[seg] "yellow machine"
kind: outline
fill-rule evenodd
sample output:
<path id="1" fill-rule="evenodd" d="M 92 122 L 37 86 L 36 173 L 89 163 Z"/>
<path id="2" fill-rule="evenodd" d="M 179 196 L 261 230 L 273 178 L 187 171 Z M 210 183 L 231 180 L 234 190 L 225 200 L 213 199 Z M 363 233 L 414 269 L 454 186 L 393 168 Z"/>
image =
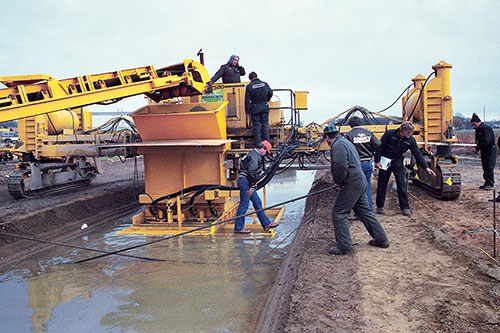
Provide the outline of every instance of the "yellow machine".
<path id="1" fill-rule="evenodd" d="M 324 123 L 336 122 L 340 127 L 341 134 L 350 131 L 350 126 L 345 126 L 348 122 L 349 118 L 357 112 L 361 113 L 369 124 L 361 126 L 369 129 L 379 137 L 383 135 L 386 130 L 400 127 L 398 123 L 408 120 L 415 124 L 415 131 L 413 135 L 426 158 L 438 177 L 433 177 L 416 166 L 412 159 L 410 165 L 413 169 L 412 180 L 423 186 L 436 197 L 443 200 L 452 200 L 458 198 L 461 188 L 461 178 L 458 166 L 457 156 L 451 154 L 451 144 L 458 141 L 453 130 L 453 115 L 452 98 L 450 94 L 450 70 L 452 66 L 441 60 L 436 65 L 432 66 L 433 72 L 429 77 L 418 75 L 412 79 L 413 87 L 406 92 L 402 99 L 402 120 L 392 118 L 376 112 L 368 112 L 365 108 L 355 107 L 343 113 L 344 117 L 341 121 L 336 121 L 340 116 L 333 118 Z M 384 125 L 379 125 L 369 119 L 374 115 L 391 119 L 396 124 Z M 431 79 L 432 75 L 436 76 Z"/>
<path id="2" fill-rule="evenodd" d="M 228 124 L 227 117 L 228 101 L 221 102 L 165 104 L 148 105 L 134 112 L 132 117 L 141 134 L 142 142 L 128 145 L 136 147 L 138 154 L 144 155 L 145 179 L 145 194 L 139 195 L 139 201 L 146 205 L 146 210 L 133 218 L 133 226 L 120 233 L 163 234 L 175 234 L 234 217 L 238 206 L 239 190 L 234 185 L 235 177 L 231 170 L 233 164 L 228 158 L 232 142 L 227 135 Z M 197 232 L 203 234 L 218 232 L 234 226 L 221 224 L 215 227 Z M 268 216 L 275 217 L 278 222 L 284 211 L 284 206 L 267 212 Z M 246 228 L 263 233 L 262 227 L 258 223 L 247 224 Z M 272 231 L 265 233 L 272 235 Z"/>
<path id="3" fill-rule="evenodd" d="M 131 115 L 141 134 L 142 142 L 126 145 L 130 147 L 136 147 L 138 153 L 144 156 L 145 176 L 145 194 L 140 195 L 139 201 L 146 205 L 145 210 L 133 218 L 133 226 L 119 233 L 160 234 L 176 234 L 188 231 L 234 217 L 238 208 L 239 190 L 235 185 L 239 166 L 239 159 L 252 148 L 253 136 L 250 121 L 244 110 L 245 83 L 239 84 L 213 85 L 213 93 L 208 95 L 187 97 L 178 102 L 168 101 L 153 103 L 138 110 Z M 279 102 L 271 102 L 270 118 L 271 139 L 274 147 L 278 147 L 291 138 L 292 133 L 305 133 L 304 129 L 285 124 L 283 113 L 283 108 L 289 108 L 294 120 L 300 121 L 297 104 L 303 109 L 307 108 L 306 92 L 295 92 L 287 90 L 292 97 L 290 107 L 282 107 Z M 316 151 L 305 141 L 288 145 L 279 157 L 275 155 L 270 171 L 277 168 L 289 152 L 302 150 L 304 154 Z M 280 220 L 286 207 L 282 206 L 265 212 L 276 222 Z M 272 230 L 264 233 L 261 226 L 255 222 L 244 227 L 260 234 L 274 235 Z M 229 224 L 220 225 L 197 233 L 204 234 L 235 228 Z M 272 177 L 274 172 L 268 172 L 259 186 L 264 186 Z M 322 133 L 316 132 L 316 137 Z"/>
<path id="4" fill-rule="evenodd" d="M 86 157 L 98 157 L 110 151 L 124 153 L 126 148 L 144 156 L 145 182 L 145 193 L 139 196 L 139 201 L 145 205 L 145 210 L 133 218 L 133 226 L 122 233 L 165 234 L 178 234 L 233 217 L 238 205 L 239 192 L 235 184 L 237 177 L 240 157 L 251 149 L 252 135 L 251 123 L 243 108 L 246 83 L 234 84 L 216 84 L 211 91 L 210 77 L 203 65 L 192 60 L 186 60 L 182 63 L 156 70 L 152 66 L 96 75 L 89 75 L 58 81 L 48 76 L 35 76 L 0 78 L 8 88 L 0 91 L 0 122 L 19 118 L 22 160 L 13 176 L 12 194 L 19 197 L 40 187 L 52 186 L 55 174 L 71 173 L 58 183 L 68 182 L 75 175 L 89 177 L 95 173 L 97 167 L 87 162 Z M 449 86 L 449 65 L 441 61 L 433 67 L 436 77 L 430 80 L 418 75 L 413 81 L 413 87 L 403 99 L 403 119 L 412 120 L 416 125 L 415 137 L 430 160 L 432 167 L 440 176 L 438 180 L 425 178 L 419 170 L 415 170 L 415 179 L 425 184 L 438 196 L 444 199 L 455 199 L 460 191 L 460 174 L 456 171 L 457 159 L 449 153 L 449 144 L 455 141 L 451 128 L 453 114 Z M 270 102 L 270 131 L 274 157 L 266 162 L 266 171 L 257 185 L 262 189 L 278 170 L 294 166 L 301 169 L 318 168 L 316 164 L 323 156 L 328 160 L 329 147 L 323 139 L 323 126 L 314 123 L 301 127 L 300 111 L 307 109 L 307 92 L 279 89 L 290 96 L 289 106 L 278 102 Z M 77 134 L 89 127 L 89 114 L 81 107 L 94 103 L 106 104 L 115 100 L 142 93 L 152 98 L 149 104 L 131 114 L 141 138 L 140 143 L 125 137 L 117 143 L 103 133 Z M 369 124 L 369 128 L 379 136 L 388 129 L 400 126 Z M 278 222 L 284 211 L 283 206 L 267 213 Z M 199 233 L 211 233 L 234 227 L 221 224 Z M 359 108 L 352 108 L 343 119 L 344 124 Z M 244 227 L 262 232 L 260 225 L 253 223 Z M 434 154 L 430 146 L 438 143 L 442 144 Z M 347 126 L 341 126 L 341 133 L 349 130 Z M 394 123 L 402 120 L 392 119 Z"/>
<path id="5" fill-rule="evenodd" d="M 210 90 L 208 73 L 202 65 L 192 60 L 186 60 L 181 63 L 158 69 L 151 66 L 100 74 L 80 76 L 62 80 L 57 80 L 47 75 L 37 75 L 0 77 L 0 81 L 8 88 L 0 89 L 0 122 L 18 119 L 19 139 L 18 148 L 13 152 L 20 156 L 21 161 L 17 165 L 17 170 L 10 174 L 8 186 L 11 196 L 18 198 L 61 185 L 87 181 L 94 177 L 98 170 L 96 157 L 127 154 L 123 147 L 107 147 L 111 143 L 136 141 L 134 130 L 106 133 L 99 131 L 88 131 L 92 128 L 91 115 L 83 106 L 97 103 L 106 105 L 126 97 L 143 94 L 156 101 L 171 98 L 204 93 Z"/>

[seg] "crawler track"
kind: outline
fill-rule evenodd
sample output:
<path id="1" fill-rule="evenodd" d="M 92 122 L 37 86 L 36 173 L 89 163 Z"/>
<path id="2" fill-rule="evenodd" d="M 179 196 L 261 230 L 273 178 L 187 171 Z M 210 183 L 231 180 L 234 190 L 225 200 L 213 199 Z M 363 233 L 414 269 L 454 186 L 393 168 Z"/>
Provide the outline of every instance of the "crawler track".
<path id="1" fill-rule="evenodd" d="M 8 191 L 11 196 L 16 199 L 24 198 L 30 196 L 53 193 L 61 192 L 69 190 L 83 187 L 89 185 L 91 179 L 82 180 L 70 183 L 60 185 L 32 191 L 26 191 L 24 187 L 24 179 L 28 177 L 30 171 L 24 170 L 15 170 L 9 175 L 8 184 Z"/>
<path id="2" fill-rule="evenodd" d="M 415 178 L 411 178 L 414 183 L 422 187 L 427 191 L 437 198 L 445 201 L 454 200 L 458 198 L 461 192 L 461 176 L 456 166 L 440 166 L 440 171 L 437 172 L 437 176 L 441 178 L 440 185 L 441 186 L 437 187 L 433 186 L 419 179 Z"/>

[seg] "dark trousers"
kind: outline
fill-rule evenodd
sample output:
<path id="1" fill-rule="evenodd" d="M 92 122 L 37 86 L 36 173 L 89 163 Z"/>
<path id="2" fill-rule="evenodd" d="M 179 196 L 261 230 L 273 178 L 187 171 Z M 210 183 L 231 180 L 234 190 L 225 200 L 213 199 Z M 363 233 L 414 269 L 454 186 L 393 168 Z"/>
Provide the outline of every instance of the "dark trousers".
<path id="1" fill-rule="evenodd" d="M 494 148 L 490 151 L 482 151 L 481 149 L 481 159 L 483 172 L 483 176 L 485 183 L 485 185 L 494 186 L 495 183 L 494 178 L 494 170 L 496 162 L 496 147 L 492 147 Z"/>
<path id="2" fill-rule="evenodd" d="M 383 228 L 370 207 L 368 201 L 366 193 L 367 191 L 367 184 L 365 175 L 359 170 L 349 168 L 348 182 L 342 188 L 337 195 L 332 212 L 332 218 L 335 234 L 336 246 L 340 249 L 350 251 L 353 247 L 349 229 L 348 216 L 353 209 L 355 214 L 359 217 L 369 234 L 377 241 L 383 243 L 388 242 L 387 236 Z"/>
<path id="3" fill-rule="evenodd" d="M 254 140 L 254 145 L 257 146 L 261 141 L 265 140 L 270 141 L 269 124 L 269 111 L 262 111 L 264 112 L 253 113 L 251 114 Z"/>
<path id="4" fill-rule="evenodd" d="M 407 190 L 407 186 L 405 177 L 406 171 L 404 166 L 391 166 L 386 170 L 379 169 L 378 181 L 376 202 L 376 206 L 380 208 L 384 208 L 385 202 L 387 187 L 391 174 L 394 173 L 396 181 L 397 187 L 398 196 L 399 204 L 401 210 L 409 208 L 409 203 Z"/>

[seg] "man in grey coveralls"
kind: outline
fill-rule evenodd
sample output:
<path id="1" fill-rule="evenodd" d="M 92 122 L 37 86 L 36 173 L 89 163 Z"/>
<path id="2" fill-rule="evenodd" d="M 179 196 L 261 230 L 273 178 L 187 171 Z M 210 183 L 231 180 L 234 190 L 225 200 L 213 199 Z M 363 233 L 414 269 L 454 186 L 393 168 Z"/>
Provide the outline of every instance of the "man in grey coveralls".
<path id="1" fill-rule="evenodd" d="M 331 170 L 333 179 L 336 184 L 340 186 L 340 190 L 336 198 L 332 212 L 332 216 L 335 235 L 336 245 L 330 249 L 330 254 L 341 255 L 352 252 L 353 248 L 349 230 L 348 216 L 353 209 L 363 223 L 368 232 L 373 238 L 369 243 L 369 245 L 385 248 L 389 247 L 389 242 L 386 233 L 370 207 L 368 201 L 366 194 L 367 190 L 367 184 L 366 177 L 361 169 L 361 165 L 358 153 L 354 145 L 340 135 L 335 125 L 329 125 L 325 127 L 324 133 L 326 140 L 331 146 Z"/>

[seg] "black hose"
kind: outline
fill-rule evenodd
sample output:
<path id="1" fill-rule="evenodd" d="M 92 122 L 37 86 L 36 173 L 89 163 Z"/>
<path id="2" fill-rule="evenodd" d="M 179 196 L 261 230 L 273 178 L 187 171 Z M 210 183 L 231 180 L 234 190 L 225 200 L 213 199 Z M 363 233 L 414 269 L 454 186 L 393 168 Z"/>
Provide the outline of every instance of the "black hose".
<path id="1" fill-rule="evenodd" d="M 413 115 L 415 111 L 419 101 L 423 93 L 424 89 L 428 81 L 431 77 L 431 76 L 436 74 L 436 72 L 435 71 L 428 75 L 428 76 L 421 88 L 420 91 L 419 95 L 411 113 L 410 114 L 407 119 L 410 119 Z"/>
<path id="2" fill-rule="evenodd" d="M 9 233 L 4 232 L 0 232 L 0 235 L 16 238 L 37 242 L 42 243 L 65 247 L 101 253 L 106 254 L 112 254 L 112 253 L 105 251 L 97 249 L 73 245 L 52 241 L 34 238 L 34 237 L 25 236 Z M 116 254 L 118 255 L 133 258 L 154 261 L 164 261 L 166 260 L 138 256 L 122 254 Z"/>
<path id="3" fill-rule="evenodd" d="M 104 257 L 111 255 L 120 253 L 164 241 L 170 239 L 179 237 L 188 234 L 229 222 L 237 219 L 243 217 L 259 213 L 263 211 L 267 210 L 290 203 L 299 200 L 331 190 L 338 189 L 338 185 L 334 185 L 299 197 L 297 197 L 265 208 L 264 208 L 247 213 L 243 215 L 236 216 L 231 218 L 196 228 L 174 235 L 169 236 L 159 239 L 129 247 L 119 250 L 114 251 L 89 258 L 77 261 L 74 263 L 81 263 Z"/>

